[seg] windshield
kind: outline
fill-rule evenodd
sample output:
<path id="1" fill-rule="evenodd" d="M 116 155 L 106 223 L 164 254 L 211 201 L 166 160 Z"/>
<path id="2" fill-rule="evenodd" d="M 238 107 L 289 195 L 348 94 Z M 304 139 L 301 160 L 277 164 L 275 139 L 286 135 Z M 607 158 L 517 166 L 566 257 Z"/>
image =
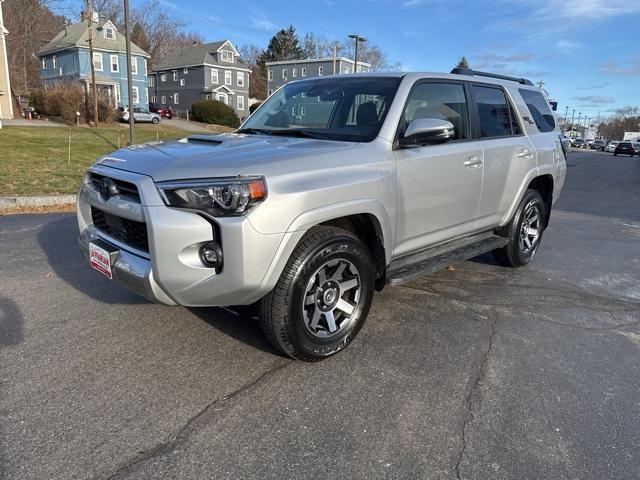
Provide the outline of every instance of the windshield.
<path id="1" fill-rule="evenodd" d="M 377 136 L 392 102 L 401 79 L 397 77 L 351 77 L 342 76 L 336 77 L 295 82 L 285 85 L 268 99 L 249 118 L 238 132 L 252 134 L 285 135 L 346 141 L 367 142 L 372 140 Z"/>

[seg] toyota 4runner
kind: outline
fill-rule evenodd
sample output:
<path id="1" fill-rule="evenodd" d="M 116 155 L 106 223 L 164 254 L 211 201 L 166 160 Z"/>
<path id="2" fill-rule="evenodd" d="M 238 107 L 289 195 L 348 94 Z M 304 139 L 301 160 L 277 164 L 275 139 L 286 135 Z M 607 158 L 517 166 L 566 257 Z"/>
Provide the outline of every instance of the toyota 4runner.
<path id="1" fill-rule="evenodd" d="M 537 253 L 553 205 L 563 186 L 566 171 L 565 154 L 555 117 L 544 94 L 527 80 L 456 68 L 451 74 L 389 73 L 326 76 L 288 83 L 268 98 L 234 134 L 196 135 L 175 141 L 135 145 L 103 156 L 86 172 L 78 197 L 80 247 L 92 267 L 121 285 L 153 302 L 192 307 L 246 305 L 259 302 L 262 328 L 273 345 L 294 358 L 311 361 L 327 357 L 348 346 L 364 323 L 370 308 L 374 290 L 405 282 L 491 250 L 504 266 L 517 267 L 529 263 Z"/>

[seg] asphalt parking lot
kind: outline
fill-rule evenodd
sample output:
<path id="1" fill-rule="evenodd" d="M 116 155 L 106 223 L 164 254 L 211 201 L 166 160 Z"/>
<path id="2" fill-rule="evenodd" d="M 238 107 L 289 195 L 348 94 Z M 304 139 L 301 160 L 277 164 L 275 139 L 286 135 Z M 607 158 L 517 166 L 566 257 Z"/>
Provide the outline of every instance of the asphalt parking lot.
<path id="1" fill-rule="evenodd" d="M 77 248 L 77 228 L 72 214 L 0 216 L 0 479 L 265 479 L 269 478 L 536 479 L 638 479 L 640 469 L 640 159 L 581 151 L 570 154 L 567 183 L 535 262 L 519 271 L 498 267 L 487 255 L 404 286 L 388 288 L 376 297 L 370 317 L 356 340 L 342 353 L 317 365 L 294 362 L 274 352 L 246 311 L 173 308 L 149 304 L 88 270 Z"/>

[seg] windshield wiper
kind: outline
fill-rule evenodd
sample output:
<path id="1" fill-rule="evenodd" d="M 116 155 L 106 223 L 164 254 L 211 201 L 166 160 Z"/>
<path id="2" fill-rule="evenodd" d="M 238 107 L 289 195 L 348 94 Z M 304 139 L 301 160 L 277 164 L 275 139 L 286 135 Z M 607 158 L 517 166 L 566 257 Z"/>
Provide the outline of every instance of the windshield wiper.
<path id="1" fill-rule="evenodd" d="M 312 132 L 307 130 L 293 129 L 284 129 L 280 130 L 274 130 L 270 133 L 275 136 L 277 135 L 282 136 L 288 136 L 304 138 L 324 139 L 328 139 L 327 136 L 320 133 Z"/>
<path id="2" fill-rule="evenodd" d="M 243 128 L 245 129 L 240 129 L 236 131 L 236 133 L 253 134 L 255 134 L 272 135 L 273 131 L 272 130 L 256 128 Z"/>

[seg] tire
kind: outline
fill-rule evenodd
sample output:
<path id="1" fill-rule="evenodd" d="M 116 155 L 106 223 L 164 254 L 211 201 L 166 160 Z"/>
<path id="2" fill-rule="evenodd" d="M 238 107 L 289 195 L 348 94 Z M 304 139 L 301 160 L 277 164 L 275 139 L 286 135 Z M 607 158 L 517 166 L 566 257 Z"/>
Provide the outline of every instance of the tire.
<path id="1" fill-rule="evenodd" d="M 617 152 L 616 154 L 615 151 L 613 155 L 616 156 L 617 156 Z"/>
<path id="2" fill-rule="evenodd" d="M 159 119 L 155 117 L 153 118 L 152 119 L 152 124 L 157 124 L 159 123 Z"/>
<path id="3" fill-rule="evenodd" d="M 260 324 L 265 334 L 275 347 L 290 357 L 309 362 L 321 360 L 335 354 L 345 348 L 354 338 L 362 326 L 367 316 L 372 302 L 374 287 L 374 264 L 367 248 L 360 239 L 348 231 L 333 227 L 314 227 L 305 234 L 290 257 L 274 289 L 261 300 Z M 341 309 L 352 309 L 350 314 Z"/>
<path id="4" fill-rule="evenodd" d="M 505 246 L 493 251 L 494 257 L 501 265 L 511 267 L 519 267 L 528 264 L 535 256 L 540 244 L 546 222 L 546 208 L 539 191 L 528 189 L 509 224 L 502 228 L 499 233 L 508 238 L 510 242 Z M 534 238 L 533 229 L 537 232 Z"/>

